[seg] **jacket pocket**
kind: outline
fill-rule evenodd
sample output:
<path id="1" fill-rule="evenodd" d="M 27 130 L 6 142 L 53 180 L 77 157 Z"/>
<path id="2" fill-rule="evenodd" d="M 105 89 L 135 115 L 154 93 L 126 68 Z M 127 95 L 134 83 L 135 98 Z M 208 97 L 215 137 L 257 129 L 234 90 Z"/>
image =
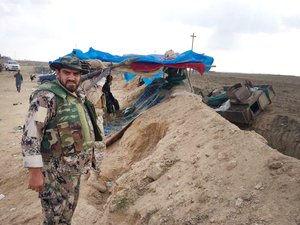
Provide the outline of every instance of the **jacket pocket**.
<path id="1" fill-rule="evenodd" d="M 57 128 L 52 128 L 45 131 L 43 140 L 41 144 L 41 153 L 43 157 L 43 160 L 48 162 L 52 159 L 53 155 L 55 157 L 60 157 L 61 155 L 61 142 L 59 134 Z"/>
<path id="2" fill-rule="evenodd" d="M 64 122 L 57 125 L 57 127 L 61 141 L 62 153 L 63 155 L 67 156 L 81 151 L 83 147 L 83 140 L 84 142 L 83 136 L 82 129 L 80 124 L 75 122 L 75 123 Z"/>

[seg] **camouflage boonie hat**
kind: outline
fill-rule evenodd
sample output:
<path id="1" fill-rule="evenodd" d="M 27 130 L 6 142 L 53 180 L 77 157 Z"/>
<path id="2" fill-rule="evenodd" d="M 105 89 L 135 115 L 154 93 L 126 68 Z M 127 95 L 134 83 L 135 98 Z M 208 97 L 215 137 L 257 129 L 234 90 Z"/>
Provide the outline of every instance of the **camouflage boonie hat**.
<path id="1" fill-rule="evenodd" d="M 77 57 L 73 56 L 63 56 L 65 57 L 60 57 L 58 61 L 55 61 L 50 63 L 50 67 L 52 70 L 64 68 L 79 70 L 79 71 L 83 72 L 82 66 L 80 61 Z"/>
<path id="2" fill-rule="evenodd" d="M 90 69 L 96 69 L 94 70 L 104 69 L 105 67 L 105 66 L 102 61 L 97 59 L 92 59 L 94 60 L 87 60 L 87 61 L 89 65 Z"/>

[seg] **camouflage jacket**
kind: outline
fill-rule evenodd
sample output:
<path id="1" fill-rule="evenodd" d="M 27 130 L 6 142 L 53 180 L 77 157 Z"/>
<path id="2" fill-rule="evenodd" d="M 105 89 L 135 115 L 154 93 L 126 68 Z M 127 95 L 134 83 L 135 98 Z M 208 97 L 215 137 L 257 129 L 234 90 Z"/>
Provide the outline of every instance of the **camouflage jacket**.
<path id="1" fill-rule="evenodd" d="M 30 106 L 25 124 L 24 131 L 21 143 L 24 162 L 24 167 L 44 167 L 44 169 L 53 170 L 60 172 L 64 172 L 81 173 L 91 165 L 94 140 L 95 139 L 91 120 L 88 114 L 87 109 L 84 105 L 84 96 L 78 94 L 78 98 L 74 96 L 61 86 L 58 80 L 41 85 L 31 96 Z"/>

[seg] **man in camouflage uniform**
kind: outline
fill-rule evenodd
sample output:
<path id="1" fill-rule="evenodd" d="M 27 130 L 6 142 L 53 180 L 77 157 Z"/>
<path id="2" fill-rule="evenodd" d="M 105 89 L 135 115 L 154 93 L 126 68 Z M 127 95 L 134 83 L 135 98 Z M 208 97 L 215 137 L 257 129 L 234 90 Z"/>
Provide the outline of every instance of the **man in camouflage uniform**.
<path id="1" fill-rule="evenodd" d="M 90 85 L 94 78 L 83 81 L 80 86 L 85 93 L 87 99 L 94 105 L 97 118 L 97 124 L 100 129 L 102 138 L 105 137 L 103 121 L 104 108 L 105 102 L 105 97 L 102 91 L 102 88 L 106 80 L 105 76 L 86 92 L 86 90 Z M 106 147 L 104 140 L 99 142 L 95 142 L 95 149 L 98 149 L 95 152 L 95 165 L 97 169 L 90 170 L 89 177 L 87 181 L 88 185 L 93 187 L 99 191 L 103 193 L 106 187 L 100 177 L 100 165 L 104 156 L 105 151 Z M 97 59 L 87 60 L 90 72 L 106 68 L 103 62 Z"/>
<path id="2" fill-rule="evenodd" d="M 87 99 L 94 105 L 96 112 L 98 121 L 98 125 L 103 135 L 104 135 L 103 118 L 105 103 L 105 97 L 102 91 L 102 89 L 105 83 L 106 79 L 104 76 L 103 78 L 87 91 L 86 92 L 85 90 Z M 87 60 L 87 62 L 89 66 L 90 72 L 95 72 L 93 71 L 104 69 L 105 67 L 104 63 L 102 61 L 95 59 L 91 60 Z M 92 81 L 92 80 L 88 79 L 81 83 L 81 87 L 84 91 L 87 87 L 89 87 Z"/>
<path id="3" fill-rule="evenodd" d="M 57 80 L 40 85 L 38 89 L 31 94 L 30 101 L 30 105 L 24 128 L 24 131 L 21 143 L 24 162 L 24 167 L 28 168 L 29 172 L 29 183 L 28 187 L 33 190 L 39 192 L 43 211 L 44 225 L 61 224 L 71 224 L 71 220 L 78 201 L 81 175 L 89 170 L 92 164 L 94 152 L 94 141 L 100 141 L 102 140 L 99 128 L 96 123 L 96 118 L 94 109 L 91 104 L 78 90 L 82 68 L 79 59 L 74 57 L 62 57 L 56 62 L 51 63 L 50 67 L 56 71 Z"/>

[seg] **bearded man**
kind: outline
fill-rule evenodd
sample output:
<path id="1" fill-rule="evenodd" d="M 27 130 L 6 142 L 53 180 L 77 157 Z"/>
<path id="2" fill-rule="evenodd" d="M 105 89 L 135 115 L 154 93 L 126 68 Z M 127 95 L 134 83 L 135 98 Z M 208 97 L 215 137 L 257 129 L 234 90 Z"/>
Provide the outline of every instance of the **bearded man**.
<path id="1" fill-rule="evenodd" d="M 89 170 L 92 165 L 94 154 L 94 142 L 102 140 L 101 134 L 97 124 L 95 111 L 92 105 L 78 89 L 80 82 L 80 77 L 83 71 L 80 60 L 74 56 L 65 56 L 56 61 L 50 63 L 50 68 L 56 71 L 56 80 L 40 85 L 32 94 L 30 98 L 30 105 L 24 127 L 24 131 L 21 142 L 24 165 L 29 171 L 29 181 L 28 188 L 38 192 L 42 207 L 44 225 L 61 224 L 71 224 L 71 220 L 77 204 L 79 196 L 80 182 L 81 175 Z"/>

